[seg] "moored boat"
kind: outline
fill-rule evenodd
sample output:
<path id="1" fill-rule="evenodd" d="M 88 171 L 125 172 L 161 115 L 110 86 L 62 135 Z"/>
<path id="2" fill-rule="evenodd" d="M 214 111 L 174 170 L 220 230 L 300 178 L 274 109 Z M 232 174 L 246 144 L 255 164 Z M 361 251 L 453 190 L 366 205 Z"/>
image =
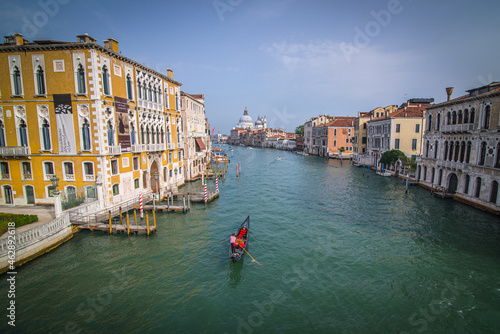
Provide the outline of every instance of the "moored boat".
<path id="1" fill-rule="evenodd" d="M 236 233 L 235 232 L 236 241 L 234 244 L 230 242 L 229 249 L 229 256 L 232 261 L 235 262 L 239 261 L 244 252 L 244 248 L 246 248 L 248 244 L 249 227 L 250 219 L 249 215 L 245 220 L 240 226 Z"/>

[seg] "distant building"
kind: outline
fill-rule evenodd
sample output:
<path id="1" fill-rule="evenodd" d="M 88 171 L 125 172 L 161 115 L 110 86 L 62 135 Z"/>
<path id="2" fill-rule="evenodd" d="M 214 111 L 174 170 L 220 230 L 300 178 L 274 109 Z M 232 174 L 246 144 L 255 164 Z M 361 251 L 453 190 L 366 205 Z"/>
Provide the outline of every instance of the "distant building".
<path id="1" fill-rule="evenodd" d="M 327 123 L 333 119 L 333 117 L 325 115 L 320 115 L 320 116 L 312 118 L 308 121 L 304 123 L 304 151 L 308 153 L 316 154 L 317 154 L 317 150 L 316 149 L 316 153 L 313 153 L 313 128 L 318 125 Z"/>
<path id="2" fill-rule="evenodd" d="M 432 105 L 427 107 L 426 124 L 424 136 L 424 147 L 422 155 L 418 162 L 416 178 L 422 185 L 447 191 L 457 199 L 481 207 L 498 214 L 500 213 L 499 199 L 500 163 L 500 82 L 493 82 L 487 85 L 468 90 L 466 95 L 451 100 L 452 88 L 448 88 L 448 101 Z"/>
<path id="3" fill-rule="evenodd" d="M 313 130 L 313 147 L 312 154 L 316 154 L 322 156 L 339 155 L 343 154 L 351 156 L 353 152 L 352 142 L 352 138 L 354 134 L 354 125 L 355 117 L 336 117 L 336 119 L 328 123 L 316 126 Z"/>

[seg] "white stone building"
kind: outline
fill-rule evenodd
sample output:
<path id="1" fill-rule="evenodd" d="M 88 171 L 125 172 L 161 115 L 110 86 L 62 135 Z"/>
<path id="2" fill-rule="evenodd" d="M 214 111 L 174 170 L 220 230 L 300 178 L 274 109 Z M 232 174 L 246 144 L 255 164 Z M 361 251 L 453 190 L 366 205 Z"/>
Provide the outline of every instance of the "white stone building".
<path id="1" fill-rule="evenodd" d="M 207 164 L 210 158 L 210 131 L 206 119 L 204 101 L 204 94 L 189 94 L 181 91 L 181 113 L 183 122 L 184 142 L 184 178 L 188 181 L 204 172 Z"/>
<path id="2" fill-rule="evenodd" d="M 448 193 L 454 194 L 454 198 L 496 213 L 500 213 L 498 190 L 500 178 L 500 82 L 494 82 L 488 85 L 468 90 L 468 94 L 451 100 L 452 88 L 448 88 L 448 101 L 427 107 L 427 116 L 422 157 L 418 160 L 417 179 L 421 184 L 430 188 L 444 190 Z"/>

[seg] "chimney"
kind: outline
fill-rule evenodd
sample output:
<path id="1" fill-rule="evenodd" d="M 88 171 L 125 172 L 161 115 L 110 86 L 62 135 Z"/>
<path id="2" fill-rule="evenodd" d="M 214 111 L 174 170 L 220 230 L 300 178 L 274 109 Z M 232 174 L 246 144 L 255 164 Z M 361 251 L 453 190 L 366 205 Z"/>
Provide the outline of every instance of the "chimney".
<path id="1" fill-rule="evenodd" d="M 105 48 L 114 52 L 119 53 L 118 47 L 118 43 L 120 43 L 115 39 L 110 37 L 106 40 L 102 41 L 104 42 L 104 46 Z"/>
<path id="2" fill-rule="evenodd" d="M 172 69 L 167 69 L 167 76 L 172 79 L 173 79 L 173 73 Z"/>
<path id="3" fill-rule="evenodd" d="M 77 35 L 77 41 L 80 43 L 96 43 L 96 39 L 93 38 L 86 33 L 82 35 Z"/>
<path id="4" fill-rule="evenodd" d="M 451 100 L 451 96 L 453 92 L 454 88 L 455 87 L 448 87 L 447 89 L 446 87 L 447 97 L 447 101 L 450 101 Z"/>

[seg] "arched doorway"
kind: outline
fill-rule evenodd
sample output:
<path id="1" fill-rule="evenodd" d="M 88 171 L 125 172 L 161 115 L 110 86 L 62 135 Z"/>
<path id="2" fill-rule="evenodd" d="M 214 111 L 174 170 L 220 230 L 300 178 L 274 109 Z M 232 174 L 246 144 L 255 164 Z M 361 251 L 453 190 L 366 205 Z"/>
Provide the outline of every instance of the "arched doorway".
<path id="1" fill-rule="evenodd" d="M 449 178 L 449 182 L 448 191 L 450 193 L 455 194 L 458 187 L 458 176 L 457 178 L 456 174 L 452 173 Z"/>
<path id="2" fill-rule="evenodd" d="M 159 189 L 159 185 L 160 179 L 159 181 L 160 176 L 159 174 L 158 165 L 156 161 L 153 161 L 153 162 L 150 168 L 150 182 L 151 188 L 154 193 L 157 193 Z"/>

